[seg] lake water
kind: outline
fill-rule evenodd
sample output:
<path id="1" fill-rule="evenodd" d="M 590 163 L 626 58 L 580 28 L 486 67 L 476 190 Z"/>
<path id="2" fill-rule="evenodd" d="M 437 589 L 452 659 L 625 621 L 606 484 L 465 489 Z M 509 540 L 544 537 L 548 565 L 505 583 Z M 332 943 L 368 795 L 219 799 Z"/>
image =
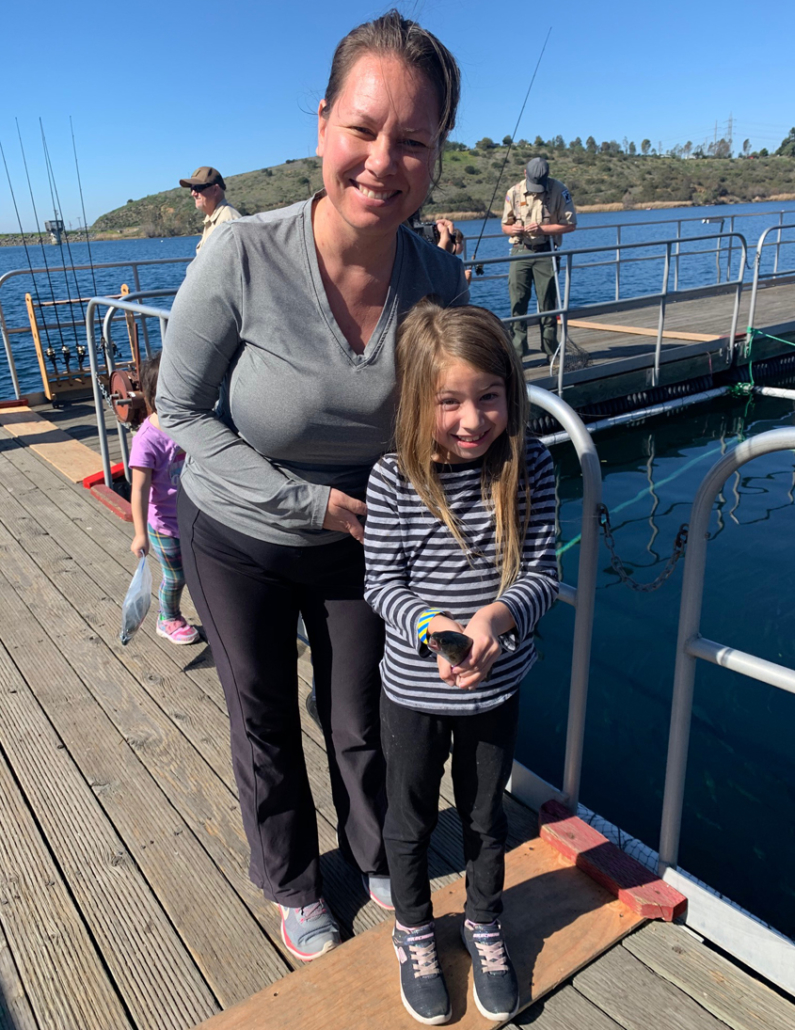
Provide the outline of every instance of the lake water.
<path id="1" fill-rule="evenodd" d="M 681 848 L 681 865 L 786 933 L 795 936 L 795 748 L 795 698 L 783 692 L 699 662 Z M 681 565 L 660 591 L 636 594 L 617 581 L 604 548 L 601 552 L 582 786 L 582 802 L 656 849 L 658 840 L 681 582 Z M 702 477 L 722 452 L 744 437 L 793 422 L 793 404 L 760 397 L 751 401 L 724 400 L 643 425 L 620 428 L 596 437 L 617 548 L 641 581 L 652 580 L 663 566 Z M 791 667 L 795 664 L 791 560 L 793 529 L 793 455 L 779 454 L 755 460 L 730 481 L 713 516 L 702 627 L 704 635 Z M 542 622 L 538 642 L 541 658 L 525 685 L 518 758 L 549 781 L 561 783 L 573 609 L 559 603 Z M 565 238 L 566 246 L 613 246 L 618 222 L 624 241 L 664 239 L 674 235 L 677 218 L 696 218 L 682 227 L 686 235 L 698 236 L 721 230 L 719 224 L 702 224 L 702 218 L 732 217 L 751 248 L 746 278 L 752 275 L 753 249 L 760 234 L 787 207 L 795 223 L 795 205 L 758 204 L 741 206 L 581 215 L 579 230 Z M 579 531 L 580 477 L 574 450 L 564 444 L 554 449 L 558 480 L 561 568 L 565 581 L 576 583 L 577 548 L 566 546 Z M 92 243 L 94 263 L 193 256 L 196 238 Z M 614 296 L 614 268 L 593 268 L 577 271 L 571 287 L 575 304 L 608 300 Z M 622 274 L 622 297 L 660 290 L 663 251 L 656 247 L 656 260 L 629 265 Z M 117 292 L 124 281 L 134 288 L 130 269 L 107 269 L 77 274 L 82 296 Z M 502 316 L 509 315 L 506 281 L 474 279 L 472 299 Z M 14 350 L 23 391 L 42 388 L 29 335 L 15 338 Z M 715 282 L 715 257 L 703 255 L 680 259 L 680 287 Z M 24 290 L 31 288 L 29 275 L 0 291 L 8 326 L 25 325 Z M 183 280 L 184 264 L 141 267 L 142 286 L 174 289 Z M 23 248 L 0 248 L 0 273 L 27 265 Z M 506 256 L 507 240 L 483 240 L 479 257 Z M 782 247 L 781 268 L 795 268 L 795 242 Z M 0 372 L 0 398 L 13 396 L 6 368 Z M 73 263 L 87 263 L 86 244 L 72 244 Z M 63 272 L 51 275 L 56 295 L 65 295 Z M 461 223 L 471 240 L 480 232 L 481 222 Z M 50 297 L 47 276 L 38 276 L 42 299 Z M 59 261 L 57 248 L 47 247 L 48 263 Z M 34 266 L 42 264 L 41 248 L 30 253 Z M 499 232 L 499 222 L 489 219 L 485 233 Z M 766 253 L 764 269 L 772 269 L 773 248 Z M 739 267 L 736 250 L 731 273 Z"/>

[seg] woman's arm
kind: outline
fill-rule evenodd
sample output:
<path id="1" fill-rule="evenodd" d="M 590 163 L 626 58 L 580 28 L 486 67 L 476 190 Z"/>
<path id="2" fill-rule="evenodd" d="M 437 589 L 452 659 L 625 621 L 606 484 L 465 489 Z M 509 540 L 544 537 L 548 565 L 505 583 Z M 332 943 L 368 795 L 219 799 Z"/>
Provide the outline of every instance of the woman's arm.
<path id="1" fill-rule="evenodd" d="M 235 221 L 218 228 L 197 260 L 191 266 L 173 304 L 164 346 L 157 391 L 157 408 L 163 430 L 183 448 L 201 471 L 222 483 L 231 503 L 238 499 L 267 513 L 286 529 L 323 528 L 329 507 L 330 487 L 290 480 L 222 421 L 214 411 L 221 386 L 241 345 L 240 329 L 243 323 L 245 258 L 235 234 Z"/>
<path id="2" fill-rule="evenodd" d="M 148 510 L 151 486 L 152 468 L 131 467 L 132 481 L 131 502 L 134 530 L 134 537 L 130 546 L 131 551 L 139 557 L 142 551 L 145 556 L 149 552 L 148 523 Z"/>

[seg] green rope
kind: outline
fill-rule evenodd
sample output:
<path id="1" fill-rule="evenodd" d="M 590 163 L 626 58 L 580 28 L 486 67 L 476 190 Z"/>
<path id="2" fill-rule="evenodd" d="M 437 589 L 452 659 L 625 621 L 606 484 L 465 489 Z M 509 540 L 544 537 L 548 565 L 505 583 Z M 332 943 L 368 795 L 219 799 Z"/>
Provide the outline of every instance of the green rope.
<path id="1" fill-rule="evenodd" d="M 753 358 L 752 347 L 753 349 L 753 342 L 756 338 L 761 337 L 777 341 L 791 347 L 795 347 L 795 343 L 791 341 L 767 333 L 748 325 L 747 330 L 747 349 L 749 360 L 748 364 L 750 384 L 751 389 L 755 385 L 752 372 Z M 737 384 L 740 385 L 748 385 L 746 384 Z"/>

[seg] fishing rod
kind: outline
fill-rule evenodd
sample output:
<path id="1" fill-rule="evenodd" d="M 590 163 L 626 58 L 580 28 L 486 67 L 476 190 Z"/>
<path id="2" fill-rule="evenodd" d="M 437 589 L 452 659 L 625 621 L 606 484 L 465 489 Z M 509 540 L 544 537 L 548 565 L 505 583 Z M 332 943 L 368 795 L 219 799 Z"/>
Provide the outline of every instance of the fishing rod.
<path id="1" fill-rule="evenodd" d="M 73 146 L 73 150 L 83 219 L 83 223 L 88 251 L 89 262 L 95 296 L 99 294 L 96 280 L 89 235 L 81 180 L 78 162 L 75 138 L 71 114 L 69 120 Z"/>
<path id="2" fill-rule="evenodd" d="M 39 118 L 40 129 L 51 197 L 57 236 L 57 242 L 60 252 L 64 273 L 67 297 L 76 347 L 80 344 L 74 318 L 73 302 L 69 286 L 68 265 L 64 259 L 63 244 L 61 238 L 61 231 L 66 238 L 68 254 L 77 295 L 76 301 L 80 306 L 82 317 L 85 321 L 85 312 L 82 302 L 68 236 L 63 219 L 63 215 L 54 174 L 44 132 L 42 119 Z M 71 355 L 67 342 L 62 339 L 61 351 L 67 374 L 70 370 Z"/>
<path id="3" fill-rule="evenodd" d="M 3 162 L 22 241 L 32 281 L 37 304 L 41 310 L 42 303 L 27 244 L 25 233 L 23 228 L 19 211 L 2 143 L 0 143 L 0 152 Z M 47 356 L 54 362 L 54 351 L 51 344 L 47 327 L 45 320 L 43 326 L 47 343 Z"/>
<path id="4" fill-rule="evenodd" d="M 481 231 L 476 243 L 474 252 L 471 260 L 474 262 L 484 233 L 488 214 L 492 209 L 499 185 L 510 155 L 519 126 L 542 59 L 553 27 L 550 26 L 542 48 L 518 117 L 514 131 L 510 138 L 510 142 L 508 146 L 502 166 L 499 172 L 492 196 L 483 220 Z M 476 274 L 483 274 L 482 266 L 476 269 Z"/>
<path id="5" fill-rule="evenodd" d="M 46 255 L 45 246 L 43 241 L 28 168 L 18 119 L 15 119 L 22 157 L 34 216 L 39 244 L 42 250 L 43 259 L 48 282 L 50 289 L 57 329 L 62 343 L 63 343 L 63 332 L 60 322 L 57 304 L 48 261 Z M 54 351 L 49 343 L 49 337 L 47 333 L 48 341 L 48 350 L 47 355 L 51 361 L 57 374 L 57 366 Z M 43 323 L 46 331 L 46 316 L 43 315 Z"/>

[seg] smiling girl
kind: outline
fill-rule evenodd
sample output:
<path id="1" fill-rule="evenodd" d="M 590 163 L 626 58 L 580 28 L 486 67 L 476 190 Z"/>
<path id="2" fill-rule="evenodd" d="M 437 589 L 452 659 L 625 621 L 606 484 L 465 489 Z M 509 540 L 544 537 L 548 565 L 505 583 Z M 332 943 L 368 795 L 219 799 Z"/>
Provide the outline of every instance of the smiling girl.
<path id="1" fill-rule="evenodd" d="M 427 298 L 415 306 L 400 328 L 397 354 L 400 394 L 396 431 L 396 453 L 384 456 L 373 469 L 367 493 L 368 517 L 365 533 L 366 599 L 386 623 L 386 647 L 382 666 L 382 736 L 387 764 L 388 809 L 384 833 L 396 913 L 393 941 L 399 961 L 403 1004 L 420 1023 L 439 1024 L 450 1019 L 450 1002 L 436 955 L 427 860 L 429 841 L 437 820 L 440 781 L 453 742 L 452 775 L 463 834 L 468 897 L 461 937 L 473 960 L 475 1001 L 482 1014 L 492 1020 L 509 1020 L 518 1006 L 518 986 L 500 929 L 506 829 L 501 797 L 511 770 L 518 722 L 519 684 L 536 659 L 533 630 L 558 593 L 554 541 L 554 479 L 550 454 L 526 432 L 528 404 L 522 369 L 501 323 L 492 313 L 477 307 L 444 308 Z M 465 633 L 472 641 L 469 655 L 456 666 L 433 652 L 431 634 L 447 631 Z"/>

